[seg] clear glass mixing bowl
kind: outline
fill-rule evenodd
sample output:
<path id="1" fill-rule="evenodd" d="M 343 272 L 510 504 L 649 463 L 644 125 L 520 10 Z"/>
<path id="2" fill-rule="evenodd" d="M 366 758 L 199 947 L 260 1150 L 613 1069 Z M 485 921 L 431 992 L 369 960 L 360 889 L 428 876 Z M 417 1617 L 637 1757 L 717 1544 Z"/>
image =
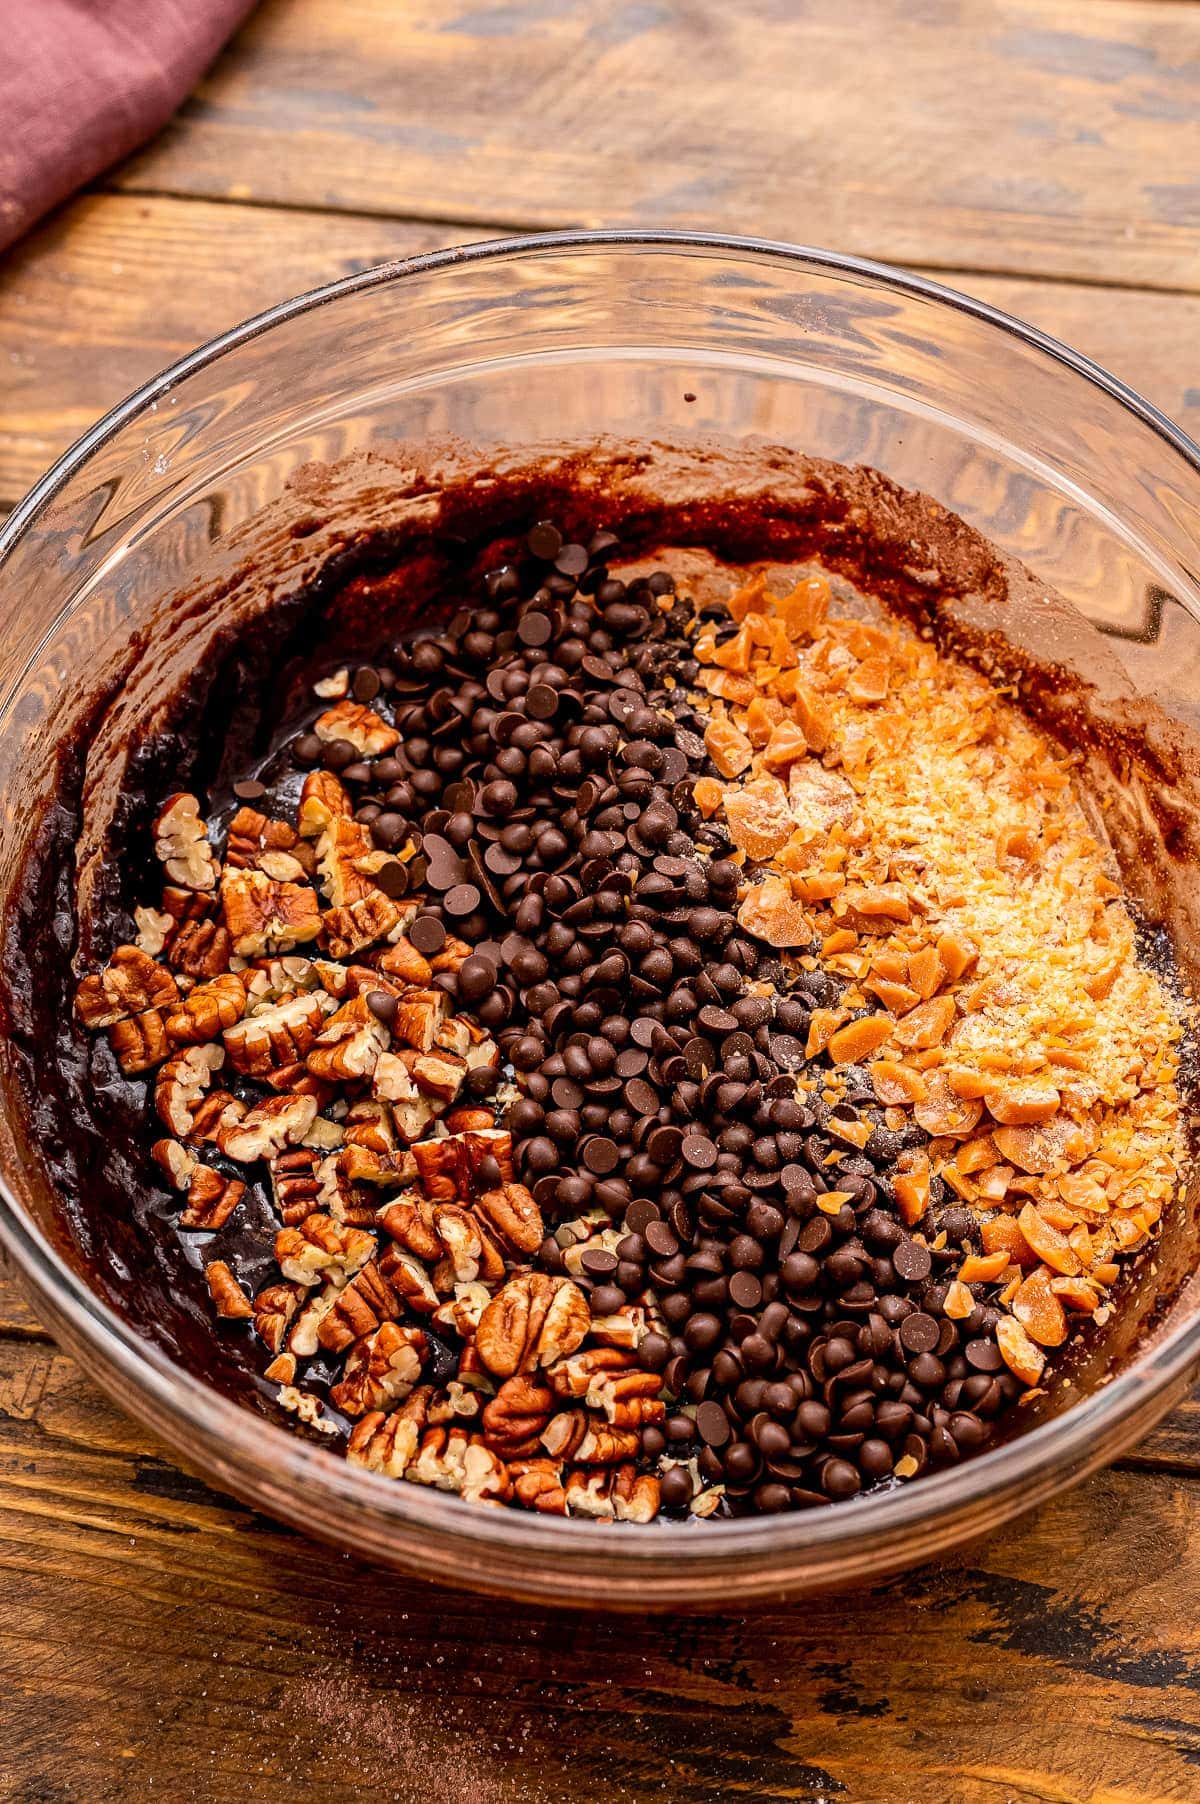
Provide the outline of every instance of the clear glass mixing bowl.
<path id="1" fill-rule="evenodd" d="M 195 352 L 123 402 L 60 460 L 0 530 L 0 881 L 6 893 L 56 784 L 57 754 L 148 624 L 157 602 L 216 561 L 304 464 L 376 447 L 454 437 L 488 458 L 545 442 L 586 445 L 600 433 L 630 441 L 763 440 L 844 462 L 866 462 L 938 498 L 1076 606 L 1110 685 L 1155 701 L 1187 730 L 1196 725 L 1200 695 L 1200 451 L 1153 409 L 1084 358 L 983 305 L 897 271 L 806 249 L 720 238 L 608 232 L 489 243 L 383 266 L 282 305 Z M 1075 1405 L 961 1468 L 820 1513 L 640 1530 L 486 1509 L 354 1469 L 222 1396 L 154 1343 L 152 1297 L 101 1296 L 69 1234 L 63 1203 L 21 1104 L 6 1051 L 0 1070 L 0 1233 L 43 1318 L 92 1377 L 214 1484 L 354 1553 L 451 1583 L 547 1601 L 627 1608 L 718 1608 L 870 1580 L 984 1534 L 1126 1449 L 1172 1406 L 1200 1363 L 1194 1212 L 1189 1203 L 1163 1239 L 1155 1285 L 1133 1311 L 1141 1335 L 1081 1375 Z M 277 551 L 279 584 L 313 549 L 300 533 Z"/>

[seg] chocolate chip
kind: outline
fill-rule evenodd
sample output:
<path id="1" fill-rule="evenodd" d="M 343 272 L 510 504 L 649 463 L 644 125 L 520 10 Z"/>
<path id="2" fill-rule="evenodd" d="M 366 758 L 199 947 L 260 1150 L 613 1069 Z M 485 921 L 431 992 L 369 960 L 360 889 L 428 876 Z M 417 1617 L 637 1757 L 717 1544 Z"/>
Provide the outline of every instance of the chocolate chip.
<path id="1" fill-rule="evenodd" d="M 546 615 L 538 612 L 532 612 L 523 616 L 517 627 L 517 636 L 524 645 L 531 647 L 539 647 L 547 644 L 552 635 L 552 623 Z"/>
<path id="2" fill-rule="evenodd" d="M 473 884 L 465 883 L 456 885 L 447 892 L 443 899 L 443 905 L 447 913 L 456 918 L 468 916 L 474 913 L 479 907 L 481 899 L 480 889 Z"/>
<path id="3" fill-rule="evenodd" d="M 928 1248 L 906 1237 L 898 1243 L 892 1254 L 893 1263 L 898 1274 L 908 1282 L 918 1282 L 928 1277 L 932 1267 L 932 1257 Z"/>
<path id="4" fill-rule="evenodd" d="M 233 792 L 239 799 L 250 802 L 259 800 L 267 794 L 266 786 L 261 782 L 255 779 L 242 779 L 232 784 Z"/>
<path id="5" fill-rule="evenodd" d="M 695 1420 L 697 1429 L 707 1446 L 718 1448 L 723 1446 L 729 1441 L 731 1434 L 729 1419 L 725 1411 L 717 1401 L 707 1401 L 700 1404 L 696 1411 Z"/>
<path id="6" fill-rule="evenodd" d="M 697 1170 L 704 1171 L 709 1170 L 717 1162 L 718 1150 L 712 1141 L 702 1134 L 690 1133 L 683 1138 L 681 1149 L 682 1156 L 686 1163 Z"/>
<path id="7" fill-rule="evenodd" d="M 606 1175 L 614 1170 L 618 1162 L 618 1150 L 616 1145 L 609 1137 L 596 1135 L 589 1138 L 582 1146 L 582 1159 L 587 1169 L 598 1175 Z"/>
<path id="8" fill-rule="evenodd" d="M 408 936 L 413 946 L 425 957 L 433 957 L 444 947 L 446 939 L 446 931 L 440 920 L 430 914 L 421 914 L 415 918 L 409 930 Z"/>
<path id="9" fill-rule="evenodd" d="M 904 1348 L 915 1354 L 930 1352 L 937 1346 L 940 1336 L 940 1326 L 934 1318 L 920 1311 L 904 1318 L 899 1327 L 899 1336 Z"/>
<path id="10" fill-rule="evenodd" d="M 359 667 L 354 676 L 352 686 L 354 698 L 361 704 L 371 703 L 380 692 L 382 686 L 378 671 L 370 666 Z"/>
<path id="11" fill-rule="evenodd" d="M 555 560 L 562 545 L 562 535 L 551 521 L 541 521 L 531 528 L 526 537 L 526 544 L 533 557 L 548 562 Z"/>

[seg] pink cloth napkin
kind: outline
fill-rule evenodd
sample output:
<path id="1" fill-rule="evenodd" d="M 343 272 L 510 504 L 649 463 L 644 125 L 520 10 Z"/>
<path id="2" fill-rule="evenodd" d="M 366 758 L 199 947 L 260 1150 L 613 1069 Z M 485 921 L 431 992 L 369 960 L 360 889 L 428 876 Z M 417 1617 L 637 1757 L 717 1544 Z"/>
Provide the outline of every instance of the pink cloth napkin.
<path id="1" fill-rule="evenodd" d="M 24 233 L 44 212 L 152 136 L 169 118 L 252 6 L 254 0 L 0 0 L 0 250 Z"/>

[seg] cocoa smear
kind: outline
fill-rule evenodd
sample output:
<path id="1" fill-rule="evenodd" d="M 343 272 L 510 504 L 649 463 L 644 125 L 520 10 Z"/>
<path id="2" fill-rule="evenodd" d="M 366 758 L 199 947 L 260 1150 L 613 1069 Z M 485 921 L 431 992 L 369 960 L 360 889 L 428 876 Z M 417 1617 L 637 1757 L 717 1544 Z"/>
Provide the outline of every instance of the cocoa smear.
<path id="1" fill-rule="evenodd" d="M 805 459 L 780 449 L 606 445 L 498 461 L 481 473 L 469 451 L 451 447 L 422 459 L 375 453 L 300 472 L 280 500 L 227 537 L 188 590 L 163 598 L 150 624 L 97 667 L 87 692 L 77 692 L 18 865 L 3 874 L 4 1164 L 15 1191 L 71 1265 L 148 1339 L 226 1392 L 269 1410 L 242 1353 L 246 1337 L 213 1324 L 198 1248 L 185 1249 L 173 1229 L 178 1199 L 154 1185 L 147 1083 L 122 1077 L 103 1036 L 89 1044 L 73 1022 L 76 979 L 133 934 L 132 910 L 158 883 L 149 826 L 164 794 L 189 787 L 220 805 L 235 778 L 260 768 L 311 709 L 310 682 L 343 662 L 372 657 L 381 643 L 453 613 L 485 572 L 513 554 L 532 520 L 551 515 L 576 539 L 602 527 L 618 532 L 627 557 L 694 567 L 698 582 L 725 594 L 749 567 L 817 562 L 984 672 L 1014 684 L 1029 714 L 1081 757 L 1130 892 L 1149 924 L 1166 929 L 1189 978 L 1200 941 L 1200 750 L 1193 736 L 1132 690 L 1114 653 L 1073 609 L 939 504 L 872 471 Z M 1123 1355 L 1151 1319 L 1161 1320 L 1196 1261 L 1195 1199 L 1166 1223 L 1149 1282 L 1138 1281 L 1106 1337 L 1082 1359 L 1074 1395 Z M 270 1211 L 261 1183 L 248 1191 L 251 1215 Z M 1041 662 L 1036 648 L 1050 640 L 1056 656 Z"/>

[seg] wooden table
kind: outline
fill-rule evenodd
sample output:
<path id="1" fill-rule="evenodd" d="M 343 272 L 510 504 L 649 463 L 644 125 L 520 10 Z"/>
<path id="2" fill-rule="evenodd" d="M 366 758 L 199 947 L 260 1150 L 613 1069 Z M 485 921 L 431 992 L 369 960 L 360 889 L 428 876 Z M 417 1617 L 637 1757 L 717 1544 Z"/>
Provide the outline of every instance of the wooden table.
<path id="1" fill-rule="evenodd" d="M 633 1623 L 484 1605 L 363 1570 L 213 1493 L 107 1404 L 51 1342 L 9 1284 L 0 1289 L 0 1723 L 0 1798 L 38 1804 L 124 1799 L 398 1799 L 403 1804 L 529 1804 L 574 1797 L 714 1804 L 733 1798 L 887 1804 L 1120 1804 L 1200 1799 L 1200 1410 L 1191 1402 L 1126 1461 L 971 1554 L 878 1592 L 746 1619 Z M 1200 157 L 1200 4 L 1192 0 L 447 0 L 268 0 L 163 137 L 101 187 L 67 207 L 0 265 L 0 507 L 11 502 L 97 413 L 176 354 L 274 300 L 387 257 L 514 228 L 638 223 L 760 232 L 912 264 L 1030 319 L 1098 358 L 1196 434 L 1200 425 Z"/>

